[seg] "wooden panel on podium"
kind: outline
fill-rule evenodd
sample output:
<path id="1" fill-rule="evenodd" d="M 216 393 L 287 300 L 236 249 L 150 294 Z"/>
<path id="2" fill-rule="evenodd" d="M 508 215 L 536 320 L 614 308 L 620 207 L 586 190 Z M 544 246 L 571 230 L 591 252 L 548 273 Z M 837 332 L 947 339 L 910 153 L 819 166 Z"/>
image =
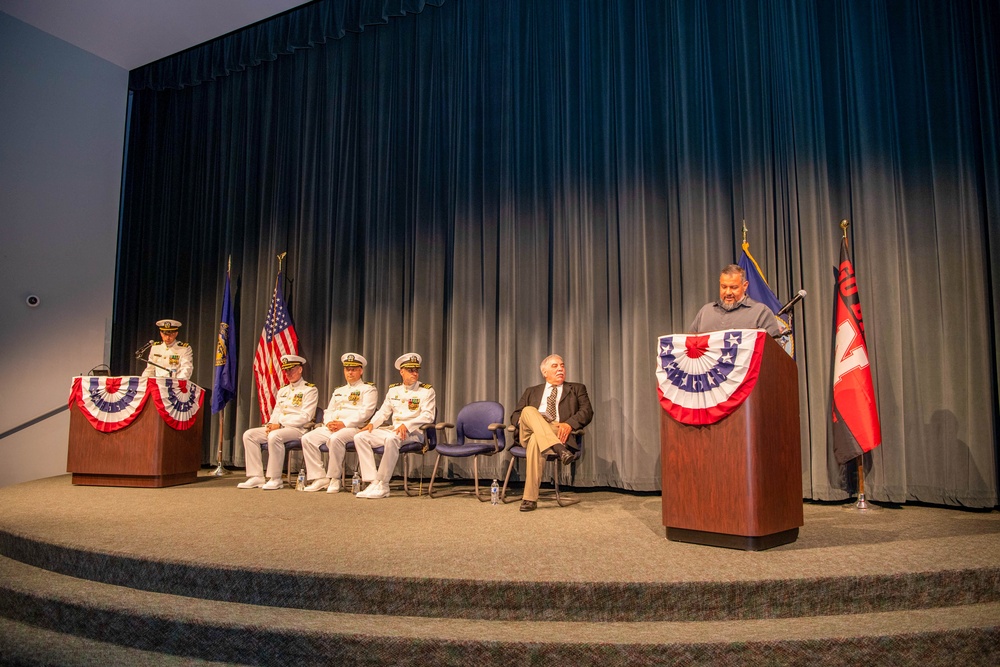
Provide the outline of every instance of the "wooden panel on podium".
<path id="1" fill-rule="evenodd" d="M 95 429 L 76 405 L 71 406 L 68 462 L 67 471 L 72 473 L 72 484 L 85 485 L 141 487 L 162 487 L 194 482 L 201 465 L 202 451 L 202 410 L 197 414 L 195 424 L 189 429 L 182 431 L 175 430 L 163 421 L 150 400 L 131 424 L 113 433 L 104 433 Z"/>
<path id="2" fill-rule="evenodd" d="M 751 394 L 737 410 L 713 425 L 693 426 L 679 423 L 661 409 L 662 512 L 667 537 L 672 540 L 751 550 L 765 549 L 794 541 L 803 522 L 797 365 L 776 342 L 768 338 L 765 342 L 758 380 Z"/>

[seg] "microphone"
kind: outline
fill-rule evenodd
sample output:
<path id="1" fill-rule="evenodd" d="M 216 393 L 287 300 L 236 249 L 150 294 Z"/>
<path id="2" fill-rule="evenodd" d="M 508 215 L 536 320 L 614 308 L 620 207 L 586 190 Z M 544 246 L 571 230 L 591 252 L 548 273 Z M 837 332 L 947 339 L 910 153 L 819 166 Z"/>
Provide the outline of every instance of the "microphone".
<path id="1" fill-rule="evenodd" d="M 807 296 L 807 292 L 801 288 L 798 293 L 780 309 L 776 316 L 780 316 L 788 312 L 800 301 Z"/>
<path id="2" fill-rule="evenodd" d="M 140 359 L 145 352 L 151 348 L 155 341 L 151 340 L 149 342 L 135 352 L 135 358 Z"/>

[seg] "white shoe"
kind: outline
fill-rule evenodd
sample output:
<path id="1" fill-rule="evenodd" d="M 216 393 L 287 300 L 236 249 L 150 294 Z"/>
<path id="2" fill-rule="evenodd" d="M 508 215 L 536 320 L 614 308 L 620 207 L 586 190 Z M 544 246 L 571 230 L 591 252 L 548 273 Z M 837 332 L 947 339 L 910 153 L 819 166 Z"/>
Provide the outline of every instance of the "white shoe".
<path id="1" fill-rule="evenodd" d="M 380 481 L 375 481 L 366 489 L 357 495 L 358 498 L 377 499 L 389 497 L 389 489 L 388 485 Z"/>
<path id="2" fill-rule="evenodd" d="M 249 478 L 245 481 L 237 485 L 237 488 L 243 489 L 247 489 L 258 488 L 264 486 L 266 479 L 260 476 L 255 476 Z"/>
<path id="3" fill-rule="evenodd" d="M 284 485 L 283 479 L 280 477 L 276 478 L 273 478 L 268 481 L 262 487 L 263 490 L 275 490 L 282 489 Z"/>
<path id="4" fill-rule="evenodd" d="M 307 492 L 314 492 L 321 491 L 326 488 L 327 488 L 330 483 L 330 479 L 323 477 L 315 480 L 303 489 Z"/>
<path id="5" fill-rule="evenodd" d="M 341 486 L 340 480 L 334 480 L 330 481 L 327 487 L 327 493 L 339 493 Z"/>

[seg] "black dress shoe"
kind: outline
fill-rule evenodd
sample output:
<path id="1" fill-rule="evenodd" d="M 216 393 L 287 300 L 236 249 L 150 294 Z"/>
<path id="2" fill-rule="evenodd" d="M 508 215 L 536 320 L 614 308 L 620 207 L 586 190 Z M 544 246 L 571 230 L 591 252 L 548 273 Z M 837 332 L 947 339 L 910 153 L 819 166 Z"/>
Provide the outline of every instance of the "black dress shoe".
<path id="1" fill-rule="evenodd" d="M 560 462 L 564 465 L 569 465 L 575 460 L 575 455 L 572 450 L 568 448 L 564 448 L 563 450 L 558 453 L 559 458 Z"/>
<path id="2" fill-rule="evenodd" d="M 537 501 L 523 500 L 520 506 L 520 512 L 527 512 L 535 510 L 537 506 Z"/>

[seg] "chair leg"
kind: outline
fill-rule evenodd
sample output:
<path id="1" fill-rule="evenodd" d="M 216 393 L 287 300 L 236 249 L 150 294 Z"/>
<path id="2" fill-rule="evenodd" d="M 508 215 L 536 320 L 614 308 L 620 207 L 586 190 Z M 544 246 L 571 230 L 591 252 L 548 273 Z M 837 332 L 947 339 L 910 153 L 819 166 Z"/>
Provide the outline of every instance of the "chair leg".
<path id="1" fill-rule="evenodd" d="M 560 495 L 559 476 L 559 469 L 560 463 L 557 461 L 552 461 L 553 469 L 553 479 L 555 494 L 555 499 L 560 507 L 564 507 L 581 502 L 579 498 L 565 499 Z"/>
<path id="2" fill-rule="evenodd" d="M 428 497 L 434 498 L 433 493 L 433 487 L 437 471 L 441 457 L 441 455 L 437 454 L 429 483 L 428 490 Z"/>
<path id="3" fill-rule="evenodd" d="M 510 477 L 517 460 L 517 457 L 512 456 L 505 476 L 503 487 L 501 493 L 501 501 L 505 504 L 512 502 L 516 502 L 519 498 L 515 498 L 509 501 L 507 499 L 507 490 Z"/>
<path id="4" fill-rule="evenodd" d="M 410 454 L 403 454 L 403 481 L 404 491 L 408 497 L 420 496 L 422 492 L 422 471 L 421 474 L 421 484 L 416 492 L 411 492 L 408 484 L 409 476 L 412 470 L 409 461 Z M 424 463 L 424 454 L 421 452 L 421 471 Z"/>
<path id="5" fill-rule="evenodd" d="M 480 502 L 486 502 L 490 499 L 481 497 L 480 492 L 479 482 L 478 467 L 478 455 L 473 457 L 474 465 L 474 475 L 475 495 Z"/>

